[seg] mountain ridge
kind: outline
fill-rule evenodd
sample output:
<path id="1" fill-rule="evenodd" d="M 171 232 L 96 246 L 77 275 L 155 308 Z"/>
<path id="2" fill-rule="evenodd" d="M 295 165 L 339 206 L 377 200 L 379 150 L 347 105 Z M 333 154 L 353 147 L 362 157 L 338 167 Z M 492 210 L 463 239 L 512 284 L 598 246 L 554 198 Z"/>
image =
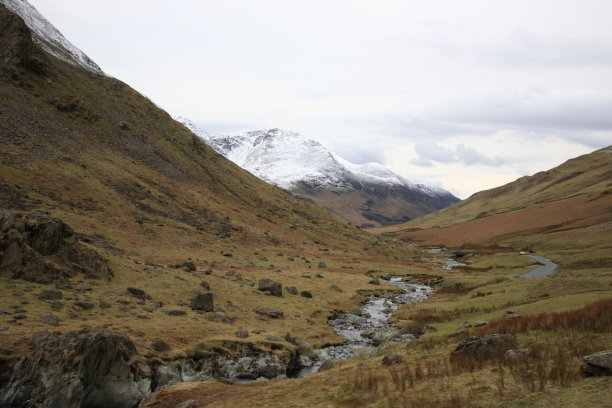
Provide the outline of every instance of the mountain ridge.
<path id="1" fill-rule="evenodd" d="M 265 181 L 289 191 L 297 196 L 315 203 L 329 210 L 337 216 L 356 225 L 367 226 L 384 225 L 406 221 L 444 207 L 459 200 L 446 190 L 413 183 L 377 163 L 354 164 L 331 152 L 318 142 L 304 137 L 296 132 L 274 129 L 251 131 L 241 135 L 232 136 L 208 133 L 186 118 L 174 117 L 177 121 L 183 124 L 218 152 Z"/>

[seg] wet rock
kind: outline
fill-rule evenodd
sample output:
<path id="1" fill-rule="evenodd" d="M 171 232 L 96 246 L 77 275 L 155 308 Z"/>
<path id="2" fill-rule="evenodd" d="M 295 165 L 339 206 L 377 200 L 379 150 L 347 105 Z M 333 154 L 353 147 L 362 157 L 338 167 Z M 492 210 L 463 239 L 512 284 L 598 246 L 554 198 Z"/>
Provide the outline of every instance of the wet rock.
<path id="1" fill-rule="evenodd" d="M 171 347 L 164 341 L 158 338 L 156 338 L 151 342 L 151 346 L 154 350 L 162 352 L 163 351 L 167 351 L 171 350 Z"/>
<path id="2" fill-rule="evenodd" d="M 198 311 L 211 312 L 214 310 L 213 303 L 213 295 L 210 291 L 202 294 L 196 295 L 191 304 L 191 309 Z"/>
<path id="3" fill-rule="evenodd" d="M 325 371 L 330 369 L 334 367 L 334 364 L 332 360 L 330 358 L 329 360 L 325 360 L 320 366 L 318 371 Z"/>
<path id="4" fill-rule="evenodd" d="M 612 350 L 606 350 L 582 357 L 581 373 L 586 377 L 597 376 L 612 376 Z"/>
<path id="5" fill-rule="evenodd" d="M 62 299 L 63 295 L 61 291 L 62 290 L 54 289 L 42 289 L 38 295 L 38 298 L 42 300 L 57 300 Z"/>
<path id="6" fill-rule="evenodd" d="M 301 291 L 300 294 L 302 297 L 308 298 L 312 298 L 312 293 L 309 291 Z"/>
<path id="7" fill-rule="evenodd" d="M 144 290 L 138 288 L 132 287 L 127 287 L 126 291 L 131 295 L 135 297 L 140 299 L 145 300 L 146 295 Z"/>
<path id="8" fill-rule="evenodd" d="M 395 352 L 391 352 L 391 353 L 386 354 L 383 359 L 382 362 L 383 365 L 389 366 L 397 364 L 404 362 L 404 359 L 400 355 Z"/>
<path id="9" fill-rule="evenodd" d="M 125 334 L 103 327 L 92 329 L 88 327 L 78 331 L 72 331 L 63 335 L 58 332 L 43 332 L 30 344 L 30 352 L 15 366 L 13 376 L 9 382 L 4 385 L 0 393 L 0 406 L 32 406 L 77 408 L 78 407 L 107 407 L 130 408 L 135 406 L 150 394 L 151 378 L 152 372 L 137 353 L 134 343 Z"/>
<path id="10" fill-rule="evenodd" d="M 293 344 L 297 346 L 297 351 L 301 356 L 305 356 L 311 359 L 317 359 L 317 355 L 312 346 L 308 342 L 303 339 L 299 337 L 294 338 L 290 339 Z"/>
<path id="11" fill-rule="evenodd" d="M 36 211 L 26 212 L 0 209 L 0 248 L 4 248 L 0 255 L 0 276 L 13 279 L 21 279 L 41 283 L 50 283 L 72 277 L 80 272 L 89 278 L 110 280 L 112 274 L 105 260 L 95 251 L 85 246 L 79 242 L 73 230 L 61 220 L 52 218 L 45 214 Z"/>
<path id="12" fill-rule="evenodd" d="M 286 286 L 285 289 L 287 292 L 288 293 L 293 295 L 297 295 L 297 290 L 295 286 Z"/>
<path id="13" fill-rule="evenodd" d="M 280 297 L 281 295 L 282 297 L 282 284 L 279 282 L 274 281 L 270 279 L 261 279 L 258 283 L 258 290 L 270 292 L 271 295 Z"/>
<path id="14" fill-rule="evenodd" d="M 48 325 L 56 327 L 59 325 L 60 319 L 56 316 L 52 314 L 47 314 L 49 315 L 45 315 L 41 316 L 41 322 L 42 322 Z"/>
<path id="15" fill-rule="evenodd" d="M 372 337 L 372 341 L 375 346 L 377 346 L 384 343 L 393 341 L 397 341 L 400 336 L 400 330 L 395 327 L 390 327 L 388 328 L 384 328 L 376 329 Z"/>
<path id="16" fill-rule="evenodd" d="M 486 360 L 502 356 L 507 350 L 520 348 L 515 337 L 509 334 L 491 334 L 483 337 L 474 336 L 470 336 L 461 341 L 456 348 L 451 354 L 451 362 L 455 359 L 468 356 L 476 359 L 477 360 Z"/>
<path id="17" fill-rule="evenodd" d="M 282 311 L 277 309 L 269 308 L 265 307 L 257 306 L 255 310 L 256 313 L 261 315 L 264 316 L 272 318 L 282 318 L 284 315 Z"/>

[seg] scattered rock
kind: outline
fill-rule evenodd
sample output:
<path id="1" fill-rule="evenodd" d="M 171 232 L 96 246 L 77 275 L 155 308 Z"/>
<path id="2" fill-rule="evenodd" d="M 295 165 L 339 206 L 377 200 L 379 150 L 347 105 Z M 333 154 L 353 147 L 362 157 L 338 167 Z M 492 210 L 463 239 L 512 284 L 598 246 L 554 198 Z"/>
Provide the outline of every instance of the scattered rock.
<path id="1" fill-rule="evenodd" d="M 281 342 L 282 340 L 278 336 L 270 335 L 269 335 L 265 337 L 268 341 L 275 342 Z"/>
<path id="2" fill-rule="evenodd" d="M 185 310 L 177 309 L 162 309 L 162 311 L 166 314 L 170 316 L 182 316 L 187 314 Z"/>
<path id="3" fill-rule="evenodd" d="M 326 263 L 321 261 L 320 263 L 319 261 L 318 267 L 321 268 L 327 268 L 327 267 Z"/>
<path id="4" fill-rule="evenodd" d="M 210 286 L 208 282 L 203 280 L 200 284 L 200 286 L 204 288 L 209 291 L 210 291 Z"/>
<path id="5" fill-rule="evenodd" d="M 236 336 L 240 338 L 247 338 L 249 335 L 248 331 L 244 329 L 238 329 L 235 333 Z"/>
<path id="6" fill-rule="evenodd" d="M 338 286 L 339 285 L 334 284 L 330 286 L 330 289 L 340 292 L 344 291 Z"/>
<path id="7" fill-rule="evenodd" d="M 312 293 L 309 291 L 301 291 L 300 294 L 302 297 L 308 298 L 312 298 Z"/>
<path id="8" fill-rule="evenodd" d="M 84 301 L 76 301 L 74 302 L 74 306 L 79 307 L 85 310 L 89 310 L 94 308 L 94 304 L 92 302 L 82 300 Z"/>
<path id="9" fill-rule="evenodd" d="M 164 341 L 158 338 L 156 338 L 151 342 L 151 346 L 154 350 L 159 351 L 167 351 L 171 350 L 171 347 Z"/>
<path id="10" fill-rule="evenodd" d="M 126 289 L 129 294 L 133 296 L 141 299 L 144 300 L 146 295 L 144 290 L 137 288 L 133 287 L 129 287 Z"/>
<path id="11" fill-rule="evenodd" d="M 389 366 L 397 364 L 404 362 L 404 358 L 395 352 L 391 352 L 384 356 L 382 363 L 384 365 Z"/>
<path id="12" fill-rule="evenodd" d="M 208 268 L 204 271 L 205 275 L 212 275 L 213 269 L 209 267 L 210 268 Z"/>
<path id="13" fill-rule="evenodd" d="M 274 318 L 282 318 L 284 315 L 282 311 L 281 310 L 269 308 L 265 307 L 257 306 L 255 310 L 256 313 L 267 317 Z"/>
<path id="14" fill-rule="evenodd" d="M 380 285 L 380 280 L 378 279 L 373 279 L 369 281 L 369 284 L 378 285 Z"/>
<path id="15" fill-rule="evenodd" d="M 100 308 L 105 309 L 110 308 L 111 306 L 108 302 L 104 301 L 100 301 L 99 306 Z"/>
<path id="16" fill-rule="evenodd" d="M 48 325 L 56 327 L 59 325 L 60 319 L 56 316 L 52 314 L 47 314 L 49 315 L 43 315 L 41 318 L 41 322 L 42 322 Z"/>
<path id="17" fill-rule="evenodd" d="M 293 295 L 297 295 L 297 290 L 295 286 L 286 286 L 285 289 L 287 292 L 288 293 Z"/>
<path id="18" fill-rule="evenodd" d="M 478 320 L 474 323 L 474 327 L 481 327 L 487 325 L 487 322 L 483 320 Z"/>
<path id="19" fill-rule="evenodd" d="M 261 279 L 258 283 L 258 290 L 270 292 L 271 295 L 280 297 L 281 295 L 282 297 L 282 284 L 279 282 L 274 281 L 270 279 Z"/>
<path id="20" fill-rule="evenodd" d="M 50 305 L 53 310 L 58 311 L 62 309 L 64 305 L 62 302 L 58 301 L 52 301 Z"/>
<path id="21" fill-rule="evenodd" d="M 210 291 L 202 294 L 196 295 L 191 304 L 191 309 L 198 311 L 211 312 L 214 310 L 213 303 L 213 295 Z"/>
<path id="22" fill-rule="evenodd" d="M 315 276 L 317 278 L 323 278 L 323 277 L 320 273 L 316 273 Z"/>
<path id="23" fill-rule="evenodd" d="M 507 350 L 514 349 L 518 349 L 519 345 L 515 337 L 509 334 L 491 334 L 483 337 L 474 336 L 470 336 L 461 341 L 456 348 L 451 354 L 451 362 L 455 359 L 467 356 L 471 356 L 478 360 L 487 360 L 493 358 L 499 357 L 504 354 Z"/>
<path id="24" fill-rule="evenodd" d="M 194 263 L 190 261 L 187 261 L 180 264 L 176 264 L 175 267 L 177 269 L 183 269 L 183 270 L 191 272 L 196 270 L 196 267 Z"/>
<path id="25" fill-rule="evenodd" d="M 612 376 L 612 350 L 606 350 L 582 357 L 581 373 L 586 377 L 597 376 Z"/>
<path id="26" fill-rule="evenodd" d="M 74 289 L 80 291 L 91 291 L 92 289 L 93 288 L 89 285 L 84 283 L 80 283 L 75 286 Z"/>
<path id="27" fill-rule="evenodd" d="M 61 291 L 62 290 L 54 289 L 42 289 L 40 293 L 38 294 L 38 298 L 42 300 L 55 300 L 62 299 L 63 295 Z"/>

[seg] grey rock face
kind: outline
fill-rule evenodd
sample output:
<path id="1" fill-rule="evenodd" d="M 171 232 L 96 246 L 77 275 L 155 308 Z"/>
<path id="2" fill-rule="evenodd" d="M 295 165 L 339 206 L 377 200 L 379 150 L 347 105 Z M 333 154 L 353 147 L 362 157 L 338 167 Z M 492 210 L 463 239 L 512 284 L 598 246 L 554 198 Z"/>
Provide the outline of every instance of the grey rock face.
<path id="1" fill-rule="evenodd" d="M 151 380 L 151 371 L 137 353 L 134 343 L 124 334 L 104 327 L 92 328 L 88 327 L 78 331 L 69 332 L 64 335 L 58 332 L 43 332 L 30 344 L 30 353 L 19 361 L 9 382 L 5 384 L 0 394 L 0 406 L 22 406 L 67 407 L 71 408 L 108 406 L 131 408 L 150 394 Z"/>
<path id="2" fill-rule="evenodd" d="M 112 274 L 105 260 L 95 251 L 85 246 L 79 242 L 73 230 L 61 220 L 52 218 L 45 214 L 36 211 L 26 212 L 0 209 L 0 276 L 15 279 L 21 279 L 41 283 L 49 283 L 82 273 L 89 278 L 104 279 L 109 280 Z"/>
<path id="3" fill-rule="evenodd" d="M 285 289 L 287 292 L 288 293 L 293 295 L 297 295 L 297 290 L 295 286 L 286 286 Z"/>

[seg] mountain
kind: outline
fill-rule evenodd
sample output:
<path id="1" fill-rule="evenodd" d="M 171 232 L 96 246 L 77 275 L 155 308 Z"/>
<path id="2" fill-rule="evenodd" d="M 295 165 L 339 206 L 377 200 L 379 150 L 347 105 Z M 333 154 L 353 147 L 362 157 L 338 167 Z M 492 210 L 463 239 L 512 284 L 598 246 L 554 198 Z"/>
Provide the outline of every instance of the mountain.
<path id="1" fill-rule="evenodd" d="M 37 45 L 50 54 L 64 61 L 81 67 L 94 73 L 104 74 L 98 65 L 94 62 L 84 53 L 67 40 L 56 28 L 29 3 L 24 0 L 2 0 L 2 4 L 9 10 L 23 18 L 25 23 L 31 31 L 33 39 Z"/>
<path id="2" fill-rule="evenodd" d="M 400 223 L 424 215 L 460 201 L 450 193 L 444 190 L 409 182 L 378 163 L 354 164 L 329 151 L 318 142 L 306 138 L 297 133 L 278 129 L 251 131 L 243 135 L 231 136 L 207 133 L 186 118 L 176 118 L 217 151 L 263 180 L 288 191 L 298 197 L 315 203 L 342 219 L 356 225 L 372 227 Z"/>
<path id="3" fill-rule="evenodd" d="M 459 246 L 469 247 L 493 244 L 517 247 L 534 247 L 550 250 L 563 250 L 574 247 L 578 243 L 590 251 L 572 255 L 573 262 L 590 256 L 591 262 L 612 265 L 612 258 L 608 241 L 612 233 L 612 146 L 570 160 L 553 169 L 524 177 L 500 187 L 480 192 L 461 202 L 437 212 L 401 225 L 380 229 L 376 232 L 388 233 L 406 240 L 436 245 Z"/>

